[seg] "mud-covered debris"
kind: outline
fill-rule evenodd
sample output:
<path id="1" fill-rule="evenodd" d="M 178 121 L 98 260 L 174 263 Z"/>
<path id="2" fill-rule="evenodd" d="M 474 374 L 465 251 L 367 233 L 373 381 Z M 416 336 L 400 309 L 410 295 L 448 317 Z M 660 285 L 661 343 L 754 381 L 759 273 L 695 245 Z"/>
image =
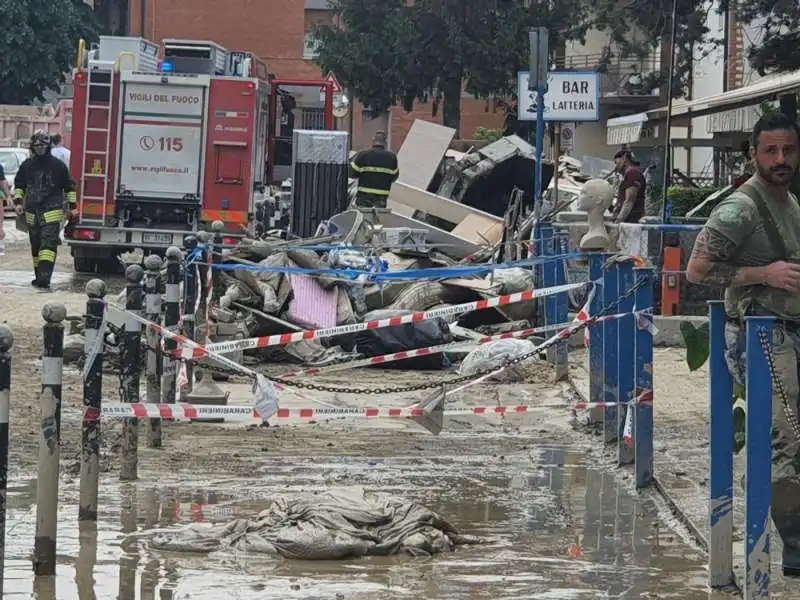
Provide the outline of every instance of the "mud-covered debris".
<path id="1" fill-rule="evenodd" d="M 273 555 L 300 560 L 337 560 L 374 555 L 409 554 L 415 556 L 426 556 L 454 550 L 458 545 L 488 543 L 483 539 L 458 533 L 453 526 L 436 513 L 419 504 L 381 494 L 366 493 L 362 488 L 342 489 L 275 498 L 269 507 L 253 519 L 237 519 L 225 524 L 214 525 L 194 524 L 175 530 L 159 530 L 134 534 L 148 538 L 150 547 L 166 551 L 204 553 L 225 549 Z"/>
<path id="2" fill-rule="evenodd" d="M 463 361 L 458 372 L 463 375 L 470 375 L 491 369 L 502 367 L 507 361 L 533 352 L 536 347 L 531 341 L 519 339 L 507 339 L 489 343 L 480 346 L 471 352 Z M 507 367 L 503 371 L 492 376 L 492 380 L 508 383 L 523 381 L 528 376 L 531 365 L 538 358 L 534 356 L 520 363 Z"/>

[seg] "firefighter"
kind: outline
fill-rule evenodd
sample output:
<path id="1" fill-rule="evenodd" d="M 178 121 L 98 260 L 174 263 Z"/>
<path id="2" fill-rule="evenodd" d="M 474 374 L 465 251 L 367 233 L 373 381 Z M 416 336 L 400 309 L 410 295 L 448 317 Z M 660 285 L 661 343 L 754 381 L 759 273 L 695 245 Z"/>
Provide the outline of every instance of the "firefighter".
<path id="1" fill-rule="evenodd" d="M 52 275 L 54 269 L 61 226 L 64 216 L 64 198 L 65 194 L 70 213 L 75 210 L 76 200 L 75 185 L 65 164 L 51 154 L 52 141 L 48 133 L 37 131 L 31 138 L 30 145 L 31 157 L 23 162 L 15 177 L 14 205 L 17 215 L 24 215 L 29 234 L 35 277 L 31 285 L 40 288 L 49 288 Z"/>
<path id="2" fill-rule="evenodd" d="M 359 152 L 350 163 L 351 171 L 351 176 L 358 179 L 358 184 L 355 203 L 358 208 L 385 208 L 392 183 L 398 178 L 399 173 L 397 157 L 392 151 L 386 149 L 386 134 L 381 131 L 377 131 L 373 139 L 373 144 L 371 149 Z"/>

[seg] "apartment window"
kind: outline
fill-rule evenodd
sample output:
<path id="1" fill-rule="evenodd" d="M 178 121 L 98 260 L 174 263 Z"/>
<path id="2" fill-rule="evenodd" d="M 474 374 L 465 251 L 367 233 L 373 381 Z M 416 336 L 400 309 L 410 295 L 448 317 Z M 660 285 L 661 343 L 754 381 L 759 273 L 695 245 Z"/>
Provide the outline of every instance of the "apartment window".
<path id="1" fill-rule="evenodd" d="M 332 10 L 307 9 L 305 12 L 305 30 L 303 58 L 309 60 L 316 58 L 318 54 L 318 45 L 313 38 L 313 31 L 317 25 L 332 25 L 334 15 Z"/>

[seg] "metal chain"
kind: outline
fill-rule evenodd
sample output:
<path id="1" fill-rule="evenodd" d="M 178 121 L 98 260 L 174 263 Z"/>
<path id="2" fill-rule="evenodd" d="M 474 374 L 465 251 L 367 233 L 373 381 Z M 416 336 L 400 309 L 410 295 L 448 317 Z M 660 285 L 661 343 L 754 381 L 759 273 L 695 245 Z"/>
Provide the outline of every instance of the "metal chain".
<path id="1" fill-rule="evenodd" d="M 767 335 L 767 329 L 763 327 L 759 327 L 758 332 L 758 338 L 768 364 L 773 386 L 777 391 L 780 397 L 785 416 L 792 430 L 796 440 L 800 441 L 800 425 L 793 410 L 792 409 L 784 386 L 782 381 L 778 375 L 775 367 L 774 356 L 771 343 Z"/>
<path id="2" fill-rule="evenodd" d="M 396 393 L 404 393 L 434 389 L 449 385 L 454 385 L 474 380 L 534 358 L 558 343 L 565 340 L 558 337 L 552 337 L 532 351 L 514 358 L 505 359 L 502 364 L 468 375 L 459 376 L 444 380 L 412 385 L 377 388 L 357 388 L 329 386 L 304 382 L 294 379 L 281 377 L 266 373 L 259 373 L 276 383 L 296 388 L 322 392 L 373 395 Z M 652 281 L 650 277 L 639 277 L 635 283 L 626 293 L 610 303 L 593 316 L 572 326 L 572 335 L 594 324 L 601 318 L 607 315 L 614 314 L 622 303 L 634 295 L 640 289 Z M 256 373 L 246 373 L 230 368 L 207 364 L 202 364 L 203 370 L 227 376 L 255 379 Z M 119 328 L 107 322 L 109 328 L 119 341 L 120 349 L 120 365 L 124 364 L 124 346 L 121 342 L 121 335 L 124 331 L 124 326 Z M 119 371 L 121 398 L 124 398 L 122 369 L 121 365 Z M 331 363 L 336 364 L 350 362 L 354 359 L 349 358 Z M 198 365 L 200 361 L 192 360 L 185 362 Z"/>
<path id="3" fill-rule="evenodd" d="M 396 386 L 380 388 L 362 388 L 336 387 L 310 383 L 268 375 L 269 379 L 282 385 L 323 392 L 373 395 L 395 393 L 403 393 L 433 389 L 448 385 L 453 385 L 481 378 L 503 368 L 507 368 L 528 360 L 538 355 L 564 339 L 552 337 L 533 351 L 516 357 L 504 360 L 500 366 L 496 366 L 468 375 L 460 376 L 445 380 L 404 386 Z M 572 333 L 576 333 L 597 322 L 601 317 L 615 313 L 619 306 L 650 281 L 650 277 L 640 277 L 631 289 L 604 308 L 596 315 L 574 325 Z"/>

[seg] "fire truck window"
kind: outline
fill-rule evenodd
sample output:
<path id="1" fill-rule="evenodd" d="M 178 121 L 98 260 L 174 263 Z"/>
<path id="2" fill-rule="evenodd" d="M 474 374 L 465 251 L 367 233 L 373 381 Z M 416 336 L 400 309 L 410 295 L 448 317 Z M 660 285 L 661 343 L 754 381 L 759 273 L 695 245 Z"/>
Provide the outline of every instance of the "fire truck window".
<path id="1" fill-rule="evenodd" d="M 216 150 L 216 169 L 215 178 L 217 183 L 243 184 L 244 169 L 245 148 L 237 147 L 218 147 Z"/>

